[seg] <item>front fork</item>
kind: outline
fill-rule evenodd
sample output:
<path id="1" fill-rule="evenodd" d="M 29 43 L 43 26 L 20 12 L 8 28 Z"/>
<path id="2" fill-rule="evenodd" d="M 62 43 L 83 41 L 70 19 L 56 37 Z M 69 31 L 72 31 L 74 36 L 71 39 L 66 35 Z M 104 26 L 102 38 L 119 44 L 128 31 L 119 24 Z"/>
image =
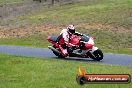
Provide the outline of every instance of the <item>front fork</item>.
<path id="1" fill-rule="evenodd" d="M 91 50 L 88 52 L 92 54 L 91 55 L 95 58 L 96 58 L 94 54 L 93 55 L 94 51 L 98 50 L 98 47 L 93 46 Z"/>
<path id="2" fill-rule="evenodd" d="M 92 53 L 98 49 L 98 47 L 93 46 L 91 50 L 90 49 L 90 53 Z"/>

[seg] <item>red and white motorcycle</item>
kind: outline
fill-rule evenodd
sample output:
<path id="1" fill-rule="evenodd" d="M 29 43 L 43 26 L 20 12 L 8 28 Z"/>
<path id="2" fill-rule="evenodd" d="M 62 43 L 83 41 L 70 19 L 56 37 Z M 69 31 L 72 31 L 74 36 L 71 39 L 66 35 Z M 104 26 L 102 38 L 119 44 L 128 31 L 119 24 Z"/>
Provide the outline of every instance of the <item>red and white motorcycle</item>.
<path id="1" fill-rule="evenodd" d="M 98 48 L 94 46 L 94 39 L 91 37 L 87 37 L 89 36 L 83 35 L 82 37 L 74 35 L 73 34 L 70 40 L 70 43 L 76 45 L 80 47 L 75 48 L 77 47 L 71 48 L 72 47 L 68 48 L 69 57 L 77 57 L 90 58 L 94 60 L 99 61 L 103 59 L 103 55 L 102 51 Z M 63 56 L 58 46 L 60 45 L 57 43 L 57 40 L 58 36 L 48 36 L 48 39 L 47 39 L 52 45 L 53 46 L 48 46 L 48 48 L 52 50 L 55 55 L 59 57 L 63 57 Z M 89 49 L 88 47 L 88 44 L 92 44 L 92 46 L 93 44 L 92 49 Z"/>

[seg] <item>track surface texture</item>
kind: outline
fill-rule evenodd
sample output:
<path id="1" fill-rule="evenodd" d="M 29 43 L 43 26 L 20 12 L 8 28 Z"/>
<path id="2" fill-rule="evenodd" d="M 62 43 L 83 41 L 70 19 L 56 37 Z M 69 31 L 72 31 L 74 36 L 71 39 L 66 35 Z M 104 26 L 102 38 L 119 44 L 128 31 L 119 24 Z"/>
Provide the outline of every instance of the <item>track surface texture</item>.
<path id="1" fill-rule="evenodd" d="M 45 58 L 56 59 L 60 59 L 56 57 L 52 52 L 52 51 L 47 48 L 33 48 L 29 47 L 13 46 L 8 46 L 2 45 L 4 46 L 0 46 L 0 53 L 14 55 L 19 56 L 23 56 L 38 57 Z M 65 58 L 64 60 L 79 61 L 92 62 L 99 63 L 103 63 L 115 65 L 130 66 L 132 66 L 132 55 L 120 54 L 104 53 L 104 58 L 103 60 L 99 62 L 97 61 L 93 61 L 92 59 L 88 58 L 78 58 L 74 57 L 70 58 Z"/>

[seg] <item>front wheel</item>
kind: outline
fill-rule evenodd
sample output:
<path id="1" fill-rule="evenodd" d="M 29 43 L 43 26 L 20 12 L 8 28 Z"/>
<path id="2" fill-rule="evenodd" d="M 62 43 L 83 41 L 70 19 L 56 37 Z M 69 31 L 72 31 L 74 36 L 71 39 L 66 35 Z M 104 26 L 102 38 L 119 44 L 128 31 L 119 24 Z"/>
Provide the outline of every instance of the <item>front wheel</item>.
<path id="1" fill-rule="evenodd" d="M 93 59 L 94 60 L 99 61 L 103 59 L 103 54 L 101 50 L 99 49 L 98 49 L 92 53 L 89 52 L 89 57 Z"/>

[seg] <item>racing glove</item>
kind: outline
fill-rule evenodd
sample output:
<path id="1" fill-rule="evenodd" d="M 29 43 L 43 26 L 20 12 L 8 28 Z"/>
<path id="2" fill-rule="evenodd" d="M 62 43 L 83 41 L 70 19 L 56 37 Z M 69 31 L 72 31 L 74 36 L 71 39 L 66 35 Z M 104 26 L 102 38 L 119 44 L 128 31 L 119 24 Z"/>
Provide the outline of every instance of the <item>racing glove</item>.
<path id="1" fill-rule="evenodd" d="M 83 34 L 78 32 L 75 32 L 74 35 L 81 36 L 83 36 Z"/>

